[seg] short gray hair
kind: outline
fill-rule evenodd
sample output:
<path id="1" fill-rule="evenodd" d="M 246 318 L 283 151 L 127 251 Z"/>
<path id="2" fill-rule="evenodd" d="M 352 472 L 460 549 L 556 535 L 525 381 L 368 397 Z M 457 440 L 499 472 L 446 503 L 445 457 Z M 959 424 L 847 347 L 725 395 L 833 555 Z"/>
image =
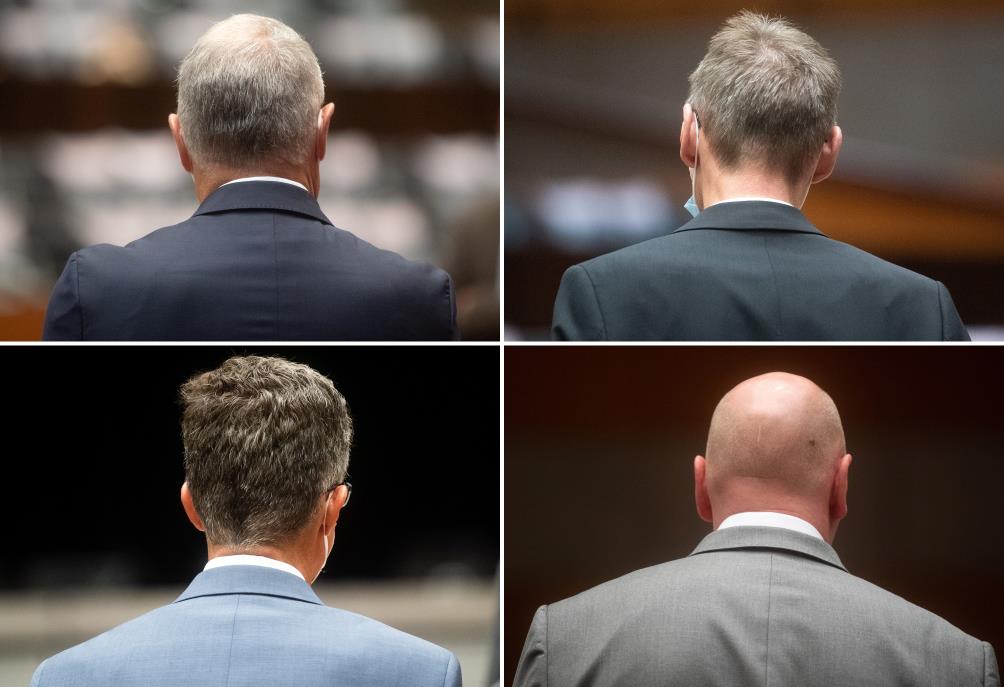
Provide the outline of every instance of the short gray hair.
<path id="1" fill-rule="evenodd" d="M 280 543 L 303 528 L 320 506 L 323 492 L 347 477 L 353 423 L 345 400 L 331 381 L 310 367 L 274 357 L 232 357 L 216 369 L 193 377 L 181 387 L 183 444 L 186 479 L 196 509 L 204 523 L 209 541 L 217 545 L 246 549 Z"/>
<path id="2" fill-rule="evenodd" d="M 837 64 L 817 41 L 784 19 L 743 11 L 729 19 L 710 40 L 707 53 L 690 77 L 690 102 L 717 160 L 729 169 L 742 162 L 754 161 L 783 172 L 791 182 L 803 176 L 809 163 L 819 152 L 832 126 L 836 123 L 837 101 L 841 86 L 841 76 Z"/>
<path id="3" fill-rule="evenodd" d="M 198 41 L 181 63 L 178 72 L 178 114 L 185 141 L 195 161 L 243 170 L 265 161 L 278 159 L 298 165 L 308 158 L 324 93 L 322 74 L 316 57 L 309 45 L 300 35 L 280 21 L 252 14 L 240 14 L 216 23 Z"/>

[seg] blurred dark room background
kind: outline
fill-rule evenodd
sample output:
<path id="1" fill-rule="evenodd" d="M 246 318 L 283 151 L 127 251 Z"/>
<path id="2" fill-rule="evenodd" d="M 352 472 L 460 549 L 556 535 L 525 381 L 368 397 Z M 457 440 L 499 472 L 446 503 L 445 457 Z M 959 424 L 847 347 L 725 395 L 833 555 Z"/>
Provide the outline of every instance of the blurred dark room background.
<path id="1" fill-rule="evenodd" d="M 236 13 L 253 12 L 282 19 L 311 43 L 325 75 L 326 99 L 336 104 L 326 158 L 321 167 L 320 205 L 333 223 L 379 246 L 445 267 L 456 280 L 459 324 L 464 338 L 498 340 L 499 114 L 499 3 L 473 0 L 0 0 L 0 339 L 37 339 L 50 290 L 71 251 L 95 243 L 123 244 L 191 216 L 197 206 L 190 177 L 181 169 L 166 123 L 175 106 L 175 66 L 212 23 Z"/>
<path id="2" fill-rule="evenodd" d="M 803 211 L 825 234 L 946 283 L 974 339 L 1004 340 L 1004 129 L 999 125 L 1004 101 L 999 75 L 1004 69 L 1004 4 L 997 0 L 836 0 L 829 2 L 770 0 L 761 2 L 658 0 L 510 0 L 505 7 L 505 333 L 507 340 L 547 338 L 559 278 L 570 264 L 669 232 L 690 219 L 682 207 L 691 192 L 690 176 L 678 157 L 681 110 L 688 93 L 687 77 L 703 56 L 710 37 L 727 17 L 744 8 L 784 15 L 813 35 L 837 59 L 845 78 L 837 116 L 846 138 L 833 178 L 813 187 Z"/>
<path id="3" fill-rule="evenodd" d="M 1004 651 L 1004 536 L 1001 532 L 1000 490 L 1004 479 L 1004 425 L 1001 421 L 1004 351 L 995 347 L 507 347 L 505 352 L 505 517 L 504 684 L 510 684 L 534 610 L 630 571 L 688 555 L 711 528 L 696 515 L 693 498 L 692 457 L 704 451 L 708 424 L 717 401 L 738 382 L 766 371 L 781 370 L 808 376 L 831 394 L 841 413 L 852 461 L 848 513 L 834 544 L 849 571 L 933 611 L 964 630 Z"/>
<path id="4" fill-rule="evenodd" d="M 214 368 L 232 354 L 276 355 L 310 365 L 332 379 L 349 403 L 356 429 L 350 469 L 354 497 L 340 520 L 335 548 L 316 586 L 328 604 L 361 612 L 455 649 L 474 685 L 484 677 L 497 598 L 495 576 L 499 555 L 498 411 L 499 407 L 498 348 L 476 347 L 329 347 L 315 348 L 171 347 L 3 348 L 7 491 L 0 508 L 8 533 L 0 566 L 0 684 L 26 684 L 32 668 L 45 656 L 174 598 L 205 564 L 205 538 L 188 523 L 180 506 L 179 489 L 184 478 L 178 388 L 190 375 Z"/>

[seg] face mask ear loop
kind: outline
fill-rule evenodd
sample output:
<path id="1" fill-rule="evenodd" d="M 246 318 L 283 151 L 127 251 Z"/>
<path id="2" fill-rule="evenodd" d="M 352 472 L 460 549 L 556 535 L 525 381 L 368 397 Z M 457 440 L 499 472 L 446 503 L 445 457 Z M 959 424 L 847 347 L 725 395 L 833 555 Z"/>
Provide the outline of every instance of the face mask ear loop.
<path id="1" fill-rule="evenodd" d="M 698 163 L 700 127 L 696 113 L 694 113 L 695 139 L 695 159 L 693 168 L 694 172 L 694 176 L 692 180 L 692 195 L 696 196 L 696 171 Z"/>
<path id="2" fill-rule="evenodd" d="M 324 517 L 322 520 L 323 555 L 322 561 L 323 559 L 322 565 L 315 576 L 315 581 L 323 570 L 328 558 L 330 554 L 328 537 L 326 533 L 326 518 L 327 504 L 330 499 L 333 492 L 329 493 L 324 505 Z"/>
<path id="3" fill-rule="evenodd" d="M 696 202 L 696 169 L 698 162 L 698 151 L 700 130 L 700 126 L 695 111 L 694 115 L 695 135 L 695 160 L 692 168 L 692 195 L 684 205 L 684 207 L 692 217 L 696 217 L 701 212 Z"/>

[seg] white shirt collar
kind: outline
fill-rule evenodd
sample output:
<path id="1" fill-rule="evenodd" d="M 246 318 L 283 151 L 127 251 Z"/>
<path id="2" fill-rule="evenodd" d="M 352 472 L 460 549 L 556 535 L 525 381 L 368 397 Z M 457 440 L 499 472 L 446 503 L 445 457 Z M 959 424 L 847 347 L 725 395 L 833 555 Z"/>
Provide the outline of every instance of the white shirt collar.
<path id="1" fill-rule="evenodd" d="M 729 527 L 746 526 L 773 527 L 786 529 L 809 535 L 822 540 L 823 538 L 817 529 L 807 521 L 792 515 L 766 511 L 736 513 L 729 516 L 720 524 L 718 529 L 724 529 Z"/>
<path id="2" fill-rule="evenodd" d="M 761 201 L 777 203 L 786 205 L 790 207 L 795 207 L 790 203 L 777 199 L 765 197 L 736 197 L 719 201 L 713 205 L 736 202 L 749 201 Z"/>
<path id="3" fill-rule="evenodd" d="M 232 180 L 221 185 L 221 187 L 230 184 L 255 181 L 261 181 L 278 182 L 296 186 L 304 190 L 309 192 L 307 188 L 302 184 L 296 181 L 280 177 L 272 176 L 254 176 L 252 177 L 246 177 Z"/>
<path id="4" fill-rule="evenodd" d="M 305 579 L 299 570 L 290 564 L 263 556 L 242 554 L 233 555 L 219 556 L 208 561 L 204 568 L 207 571 L 215 568 L 239 565 L 249 565 L 270 568 L 292 574 L 305 581 Z"/>

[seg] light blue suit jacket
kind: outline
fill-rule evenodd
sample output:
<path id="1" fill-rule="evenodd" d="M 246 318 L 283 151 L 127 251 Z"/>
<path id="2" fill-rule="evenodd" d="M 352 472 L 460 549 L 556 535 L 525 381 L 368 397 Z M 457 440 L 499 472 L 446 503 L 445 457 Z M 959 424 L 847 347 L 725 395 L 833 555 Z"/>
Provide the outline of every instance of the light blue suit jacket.
<path id="1" fill-rule="evenodd" d="M 31 685 L 35 687 L 235 687 L 243 686 L 296 687 L 461 687 L 460 667 L 455 656 L 445 649 L 362 616 L 325 606 L 305 582 L 287 572 L 256 566 L 226 566 L 201 573 L 174 603 L 150 612 L 46 660 L 36 670 Z"/>

